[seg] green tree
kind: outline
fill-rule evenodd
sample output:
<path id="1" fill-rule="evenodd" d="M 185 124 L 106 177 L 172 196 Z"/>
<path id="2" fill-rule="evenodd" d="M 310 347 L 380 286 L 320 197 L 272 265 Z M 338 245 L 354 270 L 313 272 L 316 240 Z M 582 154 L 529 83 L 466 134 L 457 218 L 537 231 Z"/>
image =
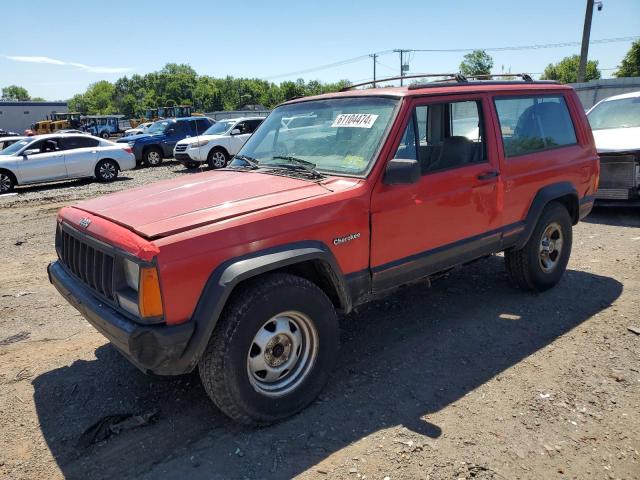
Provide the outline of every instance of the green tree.
<path id="1" fill-rule="evenodd" d="M 565 83 L 573 83 L 577 82 L 577 78 L 580 59 L 579 55 L 572 55 L 564 58 L 556 64 L 549 64 L 545 69 L 541 79 L 556 80 Z M 598 68 L 598 61 L 593 60 L 589 60 L 586 66 L 585 81 L 601 78 L 601 73 Z"/>
<path id="2" fill-rule="evenodd" d="M 84 114 L 88 114 L 88 107 L 87 100 L 85 94 L 77 94 L 67 101 L 69 111 L 76 112 L 80 112 Z"/>
<path id="3" fill-rule="evenodd" d="M 28 92 L 25 88 L 15 85 L 12 85 L 2 88 L 2 99 L 12 101 L 26 101 L 30 100 L 30 96 Z"/>
<path id="4" fill-rule="evenodd" d="M 465 55 L 459 67 L 461 73 L 467 76 L 482 75 L 489 75 L 494 64 L 493 62 L 493 58 L 483 50 L 474 50 L 474 51 Z"/>
<path id="5" fill-rule="evenodd" d="M 623 59 L 618 69 L 615 74 L 616 77 L 635 77 L 640 76 L 640 39 L 632 43 L 631 47 Z"/>
<path id="6" fill-rule="evenodd" d="M 117 113 L 117 109 L 114 103 L 115 89 L 114 85 L 107 81 L 103 80 L 90 85 L 85 94 L 87 105 L 88 114 L 113 114 Z"/>
<path id="7" fill-rule="evenodd" d="M 39 102 L 44 102 L 47 100 L 42 97 L 34 97 L 30 99 L 32 100 L 30 101 Z"/>

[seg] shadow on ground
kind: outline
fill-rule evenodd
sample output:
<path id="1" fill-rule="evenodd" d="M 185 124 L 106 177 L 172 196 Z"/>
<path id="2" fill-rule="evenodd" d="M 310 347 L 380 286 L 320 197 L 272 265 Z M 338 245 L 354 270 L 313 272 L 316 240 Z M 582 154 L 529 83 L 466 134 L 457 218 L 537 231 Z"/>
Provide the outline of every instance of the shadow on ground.
<path id="1" fill-rule="evenodd" d="M 338 364 L 319 400 L 295 417 L 272 427 L 252 430 L 232 424 L 209 402 L 195 374 L 179 378 L 154 378 L 141 374 L 108 345 L 96 349 L 96 360 L 82 361 L 42 374 L 33 381 L 36 408 L 44 438 L 63 473 L 69 478 L 288 478 L 305 471 L 333 453 L 381 429 L 401 425 L 433 439 L 442 435 L 442 427 L 428 422 L 429 415 L 440 410 L 589 319 L 593 315 L 611 304 L 622 293 L 622 285 L 613 279 L 579 271 L 568 271 L 559 286 L 538 296 L 514 290 L 507 283 L 500 257 L 492 257 L 451 274 L 428 289 L 423 284 L 404 288 L 393 295 L 360 308 L 343 319 L 342 350 Z M 75 446 L 82 431 L 104 416 L 119 413 L 143 413 L 158 408 L 162 411 L 157 423 L 127 432 L 83 451 Z"/>
<path id="2" fill-rule="evenodd" d="M 640 207 L 620 206 L 614 206 L 600 207 L 596 206 L 590 215 L 586 217 L 583 221 L 589 223 L 616 226 L 640 227 Z"/>

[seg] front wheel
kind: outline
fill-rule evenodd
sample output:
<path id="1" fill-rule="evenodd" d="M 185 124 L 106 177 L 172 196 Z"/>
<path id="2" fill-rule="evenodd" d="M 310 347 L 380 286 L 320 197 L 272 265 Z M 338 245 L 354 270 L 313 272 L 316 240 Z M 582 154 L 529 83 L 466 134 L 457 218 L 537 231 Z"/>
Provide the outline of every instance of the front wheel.
<path id="1" fill-rule="evenodd" d="M 200 377 L 209 396 L 224 413 L 239 423 L 250 425 L 267 425 L 295 414 L 314 400 L 326 382 L 339 349 L 339 329 L 336 313 L 332 303 L 322 290 L 312 282 L 293 275 L 276 273 L 263 276 L 239 288 L 225 310 L 199 363 Z"/>
<path id="2" fill-rule="evenodd" d="M 564 205 L 553 202 L 546 206 L 530 238 L 523 248 L 518 250 L 506 250 L 505 255 L 505 263 L 508 275 L 513 283 L 520 288 L 535 291 L 543 291 L 553 287 L 559 282 L 567 266 L 572 246 L 572 221 L 568 211 Z"/>
<path id="3" fill-rule="evenodd" d="M 158 166 L 162 163 L 163 157 L 162 151 L 157 148 L 150 148 L 145 151 L 143 155 L 143 159 L 144 163 L 148 166 L 152 166 L 153 167 Z"/>
<path id="4" fill-rule="evenodd" d="M 104 183 L 108 183 L 113 181 L 117 178 L 119 169 L 117 164 L 115 161 L 108 159 L 99 162 L 96 167 L 95 172 L 95 176 L 97 180 Z"/>
<path id="5" fill-rule="evenodd" d="M 15 184 L 15 180 L 13 176 L 9 173 L 5 171 L 0 171 L 0 194 L 10 193 L 14 188 Z"/>
<path id="6" fill-rule="evenodd" d="M 215 169 L 222 168 L 226 166 L 228 162 L 229 158 L 228 154 L 224 150 L 220 148 L 213 148 L 208 155 L 207 162 L 211 169 Z"/>
<path id="7" fill-rule="evenodd" d="M 106 131 L 103 131 L 100 136 L 102 137 L 100 138 L 107 139 L 107 141 L 110 137 L 110 133 Z"/>

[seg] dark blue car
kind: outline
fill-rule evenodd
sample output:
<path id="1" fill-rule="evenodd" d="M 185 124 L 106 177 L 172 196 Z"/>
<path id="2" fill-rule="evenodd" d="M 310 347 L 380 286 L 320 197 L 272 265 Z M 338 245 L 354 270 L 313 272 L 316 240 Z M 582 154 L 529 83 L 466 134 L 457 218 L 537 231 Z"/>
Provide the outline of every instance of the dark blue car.
<path id="1" fill-rule="evenodd" d="M 164 158 L 169 158 L 173 156 L 173 150 L 176 143 L 185 138 L 192 137 L 203 134 L 209 127 L 215 123 L 212 119 L 205 117 L 186 117 L 166 119 L 157 121 L 151 125 L 145 134 L 136 135 L 120 138 L 117 143 L 127 143 L 132 149 L 138 163 L 143 163 L 149 166 L 157 166 L 161 164 Z"/>

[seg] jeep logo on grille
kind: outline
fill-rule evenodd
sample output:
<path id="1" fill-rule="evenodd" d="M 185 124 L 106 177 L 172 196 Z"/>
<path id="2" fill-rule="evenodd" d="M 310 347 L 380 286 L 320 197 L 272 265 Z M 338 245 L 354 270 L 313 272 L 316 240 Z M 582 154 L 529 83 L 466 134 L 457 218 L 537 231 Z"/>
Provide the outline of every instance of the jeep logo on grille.
<path id="1" fill-rule="evenodd" d="M 88 218 L 83 218 L 79 221 L 79 225 L 85 229 L 89 227 L 91 223 L 91 220 Z"/>

